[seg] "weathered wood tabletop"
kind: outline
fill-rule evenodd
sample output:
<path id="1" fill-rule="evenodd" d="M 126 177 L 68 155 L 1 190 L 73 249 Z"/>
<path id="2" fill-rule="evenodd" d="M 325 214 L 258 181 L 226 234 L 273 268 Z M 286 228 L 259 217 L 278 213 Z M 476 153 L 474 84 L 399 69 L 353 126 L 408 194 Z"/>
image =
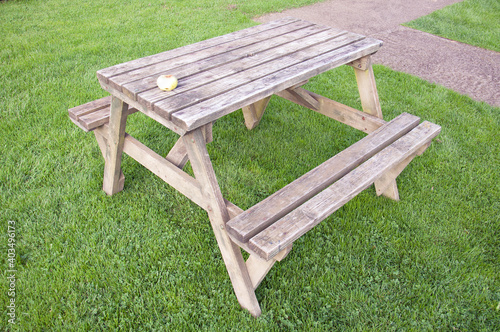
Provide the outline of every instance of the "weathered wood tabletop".
<path id="1" fill-rule="evenodd" d="M 217 119 L 222 116 L 283 90 L 335 67 L 376 52 L 382 44 L 381 41 L 352 33 L 314 24 L 293 18 L 287 18 L 232 33 L 147 57 L 114 66 L 98 71 L 98 78 L 104 89 L 180 134 L 192 130 Z M 156 85 L 156 78 L 163 73 L 176 76 L 179 81 L 178 87 L 170 92 L 160 91 Z"/>

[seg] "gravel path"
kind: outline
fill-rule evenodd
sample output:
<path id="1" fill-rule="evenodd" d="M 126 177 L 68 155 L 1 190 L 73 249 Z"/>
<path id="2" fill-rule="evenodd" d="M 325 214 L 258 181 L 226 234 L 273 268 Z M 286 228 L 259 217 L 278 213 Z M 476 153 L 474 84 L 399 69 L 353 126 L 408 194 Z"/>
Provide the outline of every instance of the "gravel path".
<path id="1" fill-rule="evenodd" d="M 313 22 L 355 32 L 379 39 L 384 41 L 384 45 L 378 53 L 373 56 L 374 63 L 382 64 L 395 70 L 405 72 L 422 78 L 428 81 L 439 84 L 479 101 L 483 101 L 494 106 L 500 107 L 500 53 L 453 41 L 409 28 L 400 25 L 462 0 L 414 0 L 410 1 L 390 0 L 333 0 L 309 6 L 266 15 L 255 19 L 259 22 L 266 22 L 288 16 L 292 16 Z"/>

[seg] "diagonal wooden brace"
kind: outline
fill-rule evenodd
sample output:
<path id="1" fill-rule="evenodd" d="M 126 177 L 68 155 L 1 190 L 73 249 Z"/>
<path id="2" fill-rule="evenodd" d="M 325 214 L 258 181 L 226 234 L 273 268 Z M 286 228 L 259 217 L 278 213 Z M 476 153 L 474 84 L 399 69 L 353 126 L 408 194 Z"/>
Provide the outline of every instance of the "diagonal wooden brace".
<path id="1" fill-rule="evenodd" d="M 321 106 L 319 101 L 315 98 L 313 94 L 306 90 L 299 87 L 292 89 L 290 88 L 285 90 L 291 95 L 291 97 L 296 100 L 295 101 L 296 103 L 317 111 L 319 110 Z"/>
<path id="2" fill-rule="evenodd" d="M 170 151 L 166 157 L 166 159 L 181 169 L 185 166 L 188 160 L 188 156 L 186 148 L 183 141 L 182 137 L 180 137 Z M 212 131 L 213 123 L 210 123 L 203 127 L 203 134 L 205 138 L 205 142 L 208 143 L 212 142 L 213 138 Z"/>
<path id="3" fill-rule="evenodd" d="M 288 89 L 275 93 L 276 95 L 295 103 L 313 110 L 319 113 L 366 133 L 371 133 L 386 123 L 385 121 L 377 117 L 358 110 L 299 87 L 294 88 L 296 94 L 292 94 L 289 89 Z M 301 96 L 306 94 L 318 102 L 318 104 L 314 106 L 304 100 Z M 312 107 L 319 107 L 316 109 Z"/>
<path id="4" fill-rule="evenodd" d="M 292 244 L 283 250 L 276 256 L 272 259 L 268 261 L 262 259 L 256 255 L 250 255 L 246 262 L 247 269 L 254 288 L 255 289 L 259 286 L 267 274 L 277 261 L 281 261 L 283 259 L 288 255 L 292 248 Z"/>
<path id="5" fill-rule="evenodd" d="M 242 110 L 244 116 L 245 122 L 246 127 L 250 130 L 254 128 L 259 124 L 262 117 L 271 97 L 269 96 L 265 98 L 247 106 L 243 107 Z"/>

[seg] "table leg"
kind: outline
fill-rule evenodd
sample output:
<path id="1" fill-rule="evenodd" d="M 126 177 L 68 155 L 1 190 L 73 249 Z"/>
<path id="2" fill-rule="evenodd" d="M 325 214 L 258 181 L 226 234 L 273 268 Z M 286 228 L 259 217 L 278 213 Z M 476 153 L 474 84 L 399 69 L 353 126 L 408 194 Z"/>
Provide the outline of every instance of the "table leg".
<path id="1" fill-rule="evenodd" d="M 383 118 L 374 76 L 371 60 L 371 56 L 366 56 L 356 61 L 355 64 L 351 64 L 354 69 L 355 73 L 363 111 L 369 114 L 376 116 L 381 119 Z M 383 195 L 394 200 L 399 200 L 399 195 L 396 181 L 394 178 L 385 188 Z M 379 183 L 375 181 L 375 189 L 380 192 Z"/>
<path id="2" fill-rule="evenodd" d="M 372 115 L 374 115 L 382 119 L 382 113 L 381 109 L 372 66 L 371 63 L 371 56 L 367 56 L 359 60 L 362 65 L 358 66 L 353 66 L 355 73 L 363 111 Z"/>
<path id="3" fill-rule="evenodd" d="M 109 133 L 109 138 L 106 142 L 105 163 L 103 185 L 103 189 L 108 195 L 112 195 L 122 190 L 124 181 L 120 181 L 120 176 L 122 173 L 120 168 L 125 134 L 125 129 L 127 116 L 128 104 L 113 96 L 111 102 L 110 110 Z"/>
<path id="4" fill-rule="evenodd" d="M 106 159 L 107 144 L 107 140 L 105 137 L 98 133 L 98 130 L 94 130 L 94 134 L 97 141 L 103 157 L 105 161 Z M 123 188 L 124 186 L 124 182 L 125 178 L 122 170 L 120 170 L 120 174 L 118 186 L 119 188 Z"/>
<path id="5" fill-rule="evenodd" d="M 218 184 L 206 147 L 205 138 L 203 134 L 203 128 L 199 128 L 192 132 L 185 134 L 183 138 L 195 177 L 201 185 L 203 194 L 206 201 L 206 206 L 203 206 L 208 213 L 211 224 L 213 230 L 231 281 L 237 298 L 241 306 L 246 309 L 254 316 L 259 316 L 261 312 L 247 268 L 239 247 L 231 241 L 225 229 L 225 225 L 229 218 L 229 214 Z"/>
<path id="6" fill-rule="evenodd" d="M 270 100 L 271 96 L 265 98 L 247 106 L 242 108 L 242 111 L 245 119 L 245 123 L 246 127 L 250 130 L 256 127 L 259 123 Z"/>

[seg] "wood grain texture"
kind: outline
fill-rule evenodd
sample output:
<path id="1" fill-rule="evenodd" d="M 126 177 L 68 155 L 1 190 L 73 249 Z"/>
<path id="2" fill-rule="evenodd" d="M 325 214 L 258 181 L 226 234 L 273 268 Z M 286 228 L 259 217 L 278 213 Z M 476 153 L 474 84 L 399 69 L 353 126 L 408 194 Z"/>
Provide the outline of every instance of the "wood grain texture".
<path id="1" fill-rule="evenodd" d="M 243 115 L 244 115 L 245 122 L 246 128 L 250 130 L 254 128 L 259 124 L 262 117 L 271 97 L 272 96 L 268 96 L 268 97 L 249 105 L 242 108 Z"/>
<path id="2" fill-rule="evenodd" d="M 149 109 L 145 106 L 129 97 L 125 94 L 101 82 L 102 88 L 118 98 L 126 102 L 130 106 L 138 110 L 142 113 L 166 127 L 181 136 L 185 134 L 187 131 L 174 124 L 160 115 Z"/>
<path id="3" fill-rule="evenodd" d="M 382 43 L 377 40 L 300 20 L 289 18 L 279 21 L 272 22 L 176 49 L 114 66 L 98 71 L 97 75 L 103 88 L 132 106 L 181 135 L 232 112 L 255 103 L 275 93 L 300 83 L 320 73 L 340 65 L 349 63 L 362 57 L 376 52 Z M 163 92 L 156 87 L 156 78 L 162 74 L 170 74 L 178 77 L 179 83 L 177 88 L 169 92 Z M 310 95 L 303 95 L 303 99 L 308 101 L 314 108 L 319 106 Z"/>
<path id="4" fill-rule="evenodd" d="M 75 119 L 76 119 L 89 113 L 91 113 L 101 109 L 109 107 L 111 103 L 111 96 L 107 96 L 107 97 L 102 98 L 83 104 L 72 108 L 68 110 L 70 118 Z"/>
<path id="5" fill-rule="evenodd" d="M 273 50 L 279 48 L 282 53 L 281 47 L 292 47 L 294 42 L 299 39 L 316 34 L 327 29 L 326 27 L 310 26 L 310 23 L 300 22 L 292 27 L 282 27 L 278 29 L 273 29 L 272 33 L 267 32 L 265 36 L 256 35 L 236 41 L 223 47 L 216 47 L 204 50 L 178 58 L 162 62 L 150 67 L 144 68 L 111 78 L 112 83 L 130 96 L 136 96 L 140 94 L 140 98 L 152 103 L 163 98 L 165 94 L 157 94 L 156 79 L 161 74 L 168 74 L 176 76 L 181 84 L 173 92 L 174 94 L 180 91 L 196 88 L 196 86 L 238 71 L 238 65 L 240 70 L 255 63 L 268 61 L 273 55 Z"/>
<path id="6" fill-rule="evenodd" d="M 371 61 L 371 57 L 365 57 L 358 59 L 353 61 L 353 62 L 346 64 L 360 70 L 367 70 L 372 63 Z"/>
<path id="7" fill-rule="evenodd" d="M 322 54 L 279 70 L 271 72 L 260 78 L 254 80 L 217 96 L 199 103 L 180 110 L 172 114 L 171 118 L 173 123 L 186 130 L 190 130 L 198 127 L 206 123 L 211 122 L 242 107 L 257 101 L 317 75 L 328 70 L 351 61 L 362 56 L 376 52 L 380 46 L 380 41 L 369 39 L 364 39 L 359 41 Z"/>
<path id="8" fill-rule="evenodd" d="M 97 75 L 100 82 L 107 83 L 109 78 L 133 70 L 145 67 L 164 61 L 165 59 L 169 59 L 177 57 L 203 49 L 209 48 L 214 46 L 232 42 L 235 40 L 273 29 L 282 26 L 284 26 L 300 20 L 293 18 L 286 18 L 284 19 L 275 21 L 245 29 L 199 42 L 157 54 L 115 65 L 98 71 Z"/>
<path id="9" fill-rule="evenodd" d="M 241 242 L 246 242 L 251 238 L 274 222 L 302 204 L 309 199 L 323 190 L 362 163 L 405 134 L 418 125 L 419 117 L 404 113 L 374 132 L 333 157 L 256 205 L 229 221 L 226 226 L 231 237 Z"/>
<path id="10" fill-rule="evenodd" d="M 112 195 L 122 190 L 124 185 L 120 182 L 121 166 L 121 162 L 125 133 L 125 129 L 127 117 L 127 113 L 128 105 L 121 100 L 113 96 L 111 100 L 110 111 L 109 132 L 106 149 L 103 185 L 103 189 L 108 195 Z"/>
<path id="11" fill-rule="evenodd" d="M 247 269 L 249 273 L 254 289 L 258 287 L 267 274 L 277 261 L 280 261 L 285 258 L 292 249 L 292 244 L 278 255 L 274 257 L 276 259 L 265 260 L 254 254 L 250 255 L 246 262 Z"/>
<path id="12" fill-rule="evenodd" d="M 258 53 L 220 67 L 211 71 L 212 80 L 191 78 L 182 82 L 188 88 L 184 91 L 180 89 L 174 94 L 167 98 L 154 102 L 154 109 L 158 112 L 165 112 L 169 115 L 189 106 L 196 105 L 208 99 L 215 99 L 221 94 L 250 83 L 255 80 L 274 73 L 280 70 L 312 58 L 319 54 L 347 45 L 363 37 L 355 34 L 340 34 L 326 30 L 305 38 L 295 40 L 278 48 L 274 48 L 267 52 Z"/>
<path id="13" fill-rule="evenodd" d="M 161 156 L 137 140 L 133 137 L 126 133 L 124 139 L 123 152 L 131 157 L 178 191 L 201 207 L 205 207 L 200 184 L 192 177 L 178 168 L 178 167 Z M 94 132 L 99 139 L 106 141 L 109 136 L 109 129 L 108 124 L 98 128 Z"/>
<path id="14" fill-rule="evenodd" d="M 428 122 L 423 123 L 352 171 L 320 193 L 249 240 L 248 245 L 262 258 L 266 260 L 270 259 L 316 225 L 373 183 L 385 173 L 418 151 L 420 147 L 429 143 L 433 138 L 439 134 L 441 127 Z"/>
<path id="15" fill-rule="evenodd" d="M 275 93 L 275 94 L 302 106 L 309 108 L 315 111 L 366 133 L 371 133 L 386 123 L 387 122 L 377 117 L 360 111 L 348 106 L 314 93 L 301 88 L 295 88 L 294 91 L 300 93 L 290 93 L 291 88 Z M 318 102 L 316 104 L 312 103 L 302 98 L 306 94 Z"/>
<path id="16" fill-rule="evenodd" d="M 68 110 L 70 119 L 79 127 L 86 132 L 91 131 L 100 126 L 109 122 L 111 99 L 111 95 L 106 97 L 77 106 Z M 138 110 L 134 108 L 128 108 L 126 112 L 128 116 Z"/>
<path id="17" fill-rule="evenodd" d="M 371 63 L 370 56 L 367 56 L 360 59 L 361 62 L 366 61 L 366 67 L 360 67 L 365 69 L 360 69 L 355 66 L 353 66 L 355 73 L 356 78 L 362 106 L 364 112 L 378 117 L 382 119 L 383 118 L 377 90 L 373 70 Z"/>
<path id="18" fill-rule="evenodd" d="M 246 309 L 254 316 L 259 316 L 261 312 L 247 268 L 239 247 L 229 238 L 225 229 L 225 224 L 229 219 L 229 215 L 226 204 L 222 196 L 206 147 L 205 138 L 201 128 L 186 134 L 183 138 L 188 154 L 194 174 L 201 186 L 205 201 L 205 209 L 208 213 L 211 225 L 235 292 L 238 301 L 242 307 Z"/>
<path id="19" fill-rule="evenodd" d="M 188 158 L 187 150 L 184 144 L 182 136 L 177 141 L 167 155 L 166 159 L 182 170 L 189 159 Z M 212 134 L 212 123 L 205 125 L 203 132 L 205 137 L 206 143 L 210 143 L 213 139 Z"/>

